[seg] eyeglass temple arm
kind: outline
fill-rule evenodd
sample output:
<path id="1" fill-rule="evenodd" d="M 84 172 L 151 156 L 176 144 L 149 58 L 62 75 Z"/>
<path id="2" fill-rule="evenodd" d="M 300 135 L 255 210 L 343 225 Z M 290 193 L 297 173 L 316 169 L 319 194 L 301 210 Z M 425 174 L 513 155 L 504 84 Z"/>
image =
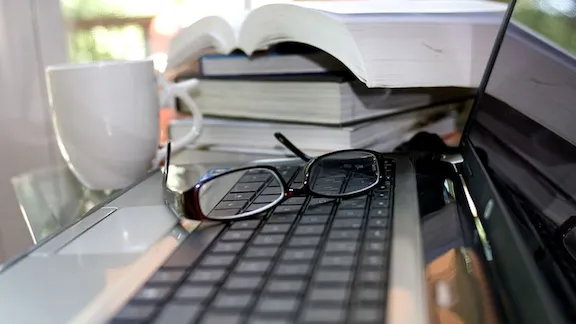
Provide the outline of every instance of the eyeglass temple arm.
<path id="1" fill-rule="evenodd" d="M 277 133 L 274 133 L 275 138 L 289 150 L 304 161 L 307 162 L 311 160 L 313 158 L 303 152 L 299 149 L 292 143 L 282 134 L 279 132 L 275 132 Z"/>

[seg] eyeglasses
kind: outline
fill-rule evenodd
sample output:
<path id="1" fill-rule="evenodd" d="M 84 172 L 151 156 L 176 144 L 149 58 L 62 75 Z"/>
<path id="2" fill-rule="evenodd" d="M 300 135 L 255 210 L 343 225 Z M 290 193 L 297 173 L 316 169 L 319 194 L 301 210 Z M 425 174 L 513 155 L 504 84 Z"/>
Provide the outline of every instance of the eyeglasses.
<path id="1" fill-rule="evenodd" d="M 371 150 L 355 149 L 337 151 L 313 158 L 302 152 L 280 133 L 274 133 L 275 137 L 289 150 L 306 163 L 302 168 L 302 186 L 297 188 L 291 188 L 277 167 L 269 165 L 257 165 L 238 168 L 221 173 L 200 181 L 190 189 L 180 193 L 170 190 L 167 185 L 170 153 L 170 143 L 168 143 L 163 175 L 163 186 L 164 202 L 178 217 L 199 220 L 207 219 L 221 221 L 243 219 L 263 213 L 279 205 L 288 199 L 301 196 L 311 196 L 315 198 L 351 198 L 364 195 L 378 184 L 381 179 L 380 166 L 383 162 L 380 153 Z M 266 199 L 260 201 L 256 208 L 248 208 L 260 192 L 271 188 L 277 188 L 267 192 Z"/>

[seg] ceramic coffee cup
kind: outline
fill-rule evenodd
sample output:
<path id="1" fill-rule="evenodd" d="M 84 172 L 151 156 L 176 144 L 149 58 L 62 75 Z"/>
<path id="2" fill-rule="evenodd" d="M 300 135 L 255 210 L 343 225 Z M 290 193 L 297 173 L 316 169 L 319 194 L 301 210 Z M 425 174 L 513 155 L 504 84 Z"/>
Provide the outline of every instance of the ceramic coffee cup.
<path id="1" fill-rule="evenodd" d="M 60 151 L 68 166 L 83 185 L 92 190 L 104 190 L 124 188 L 141 179 L 152 168 L 164 159 L 165 149 L 159 149 L 159 114 L 160 106 L 177 97 L 193 110 L 194 125 L 188 134 L 182 138 L 172 142 L 172 150 L 178 150 L 193 142 L 200 133 L 202 122 L 202 114 L 189 95 L 189 91 L 197 85 L 197 80 L 192 80 L 176 84 L 158 80 L 151 60 L 137 61 L 108 61 L 88 63 L 74 63 L 52 66 L 46 68 L 49 98 L 54 126 Z"/>

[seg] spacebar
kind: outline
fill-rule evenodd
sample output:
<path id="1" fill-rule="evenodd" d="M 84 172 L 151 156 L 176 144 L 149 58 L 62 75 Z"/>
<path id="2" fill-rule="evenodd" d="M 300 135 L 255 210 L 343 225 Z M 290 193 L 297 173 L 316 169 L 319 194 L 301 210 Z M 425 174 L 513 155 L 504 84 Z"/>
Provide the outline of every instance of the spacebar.
<path id="1" fill-rule="evenodd" d="M 196 260 L 210 244 L 214 239 L 222 230 L 225 226 L 222 224 L 210 224 L 206 223 L 206 225 L 202 224 L 191 233 L 166 261 L 160 269 L 185 269 L 193 265 Z"/>

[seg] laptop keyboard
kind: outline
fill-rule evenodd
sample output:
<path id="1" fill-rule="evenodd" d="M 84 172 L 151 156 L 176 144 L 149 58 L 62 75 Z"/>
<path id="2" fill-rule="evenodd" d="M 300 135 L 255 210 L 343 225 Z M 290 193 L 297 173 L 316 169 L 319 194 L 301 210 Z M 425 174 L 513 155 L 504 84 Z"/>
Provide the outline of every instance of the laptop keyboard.
<path id="1" fill-rule="evenodd" d="M 385 319 L 389 257 L 391 237 L 393 178 L 393 162 L 387 161 L 383 166 L 385 178 L 368 194 L 351 200 L 301 197 L 292 198 L 261 217 L 230 222 L 200 256 L 196 257 L 199 252 L 186 248 L 186 240 L 119 313 L 113 318 L 112 323 L 216 323 L 220 324 L 255 323 L 384 323 Z M 247 201 L 249 210 L 267 204 L 266 195 L 278 194 L 279 187 L 253 186 L 248 183 L 238 183 L 223 200 L 227 206 L 245 206 L 237 201 Z M 283 166 L 278 169 L 293 188 L 301 185 L 301 169 L 297 166 Z M 347 177 L 344 184 L 353 186 L 362 179 Z M 197 255 L 185 257 L 192 252 Z"/>

